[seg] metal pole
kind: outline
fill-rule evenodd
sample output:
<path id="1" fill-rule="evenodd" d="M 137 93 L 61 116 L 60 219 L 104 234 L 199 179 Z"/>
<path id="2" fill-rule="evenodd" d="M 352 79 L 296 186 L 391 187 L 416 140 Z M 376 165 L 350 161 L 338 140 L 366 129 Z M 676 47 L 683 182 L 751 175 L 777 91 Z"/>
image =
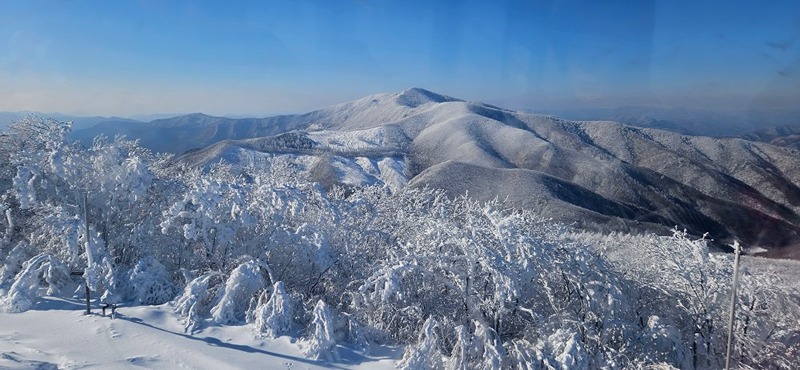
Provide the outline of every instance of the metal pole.
<path id="1" fill-rule="evenodd" d="M 741 252 L 741 248 L 738 241 L 734 241 L 734 254 L 735 252 L 733 275 L 733 283 L 732 288 L 730 309 L 729 328 L 727 342 L 726 360 L 725 367 L 726 370 L 730 369 L 730 360 L 732 349 L 732 345 L 734 324 L 738 278 L 738 270 L 739 260 Z"/>
<path id="2" fill-rule="evenodd" d="M 85 244 L 87 259 L 87 268 L 91 268 L 92 259 L 91 255 L 90 246 L 89 225 L 88 216 L 88 196 L 85 192 L 83 202 L 84 209 L 85 227 Z M 90 290 L 88 278 L 85 275 L 85 288 L 86 310 L 86 315 L 91 314 L 90 301 Z"/>

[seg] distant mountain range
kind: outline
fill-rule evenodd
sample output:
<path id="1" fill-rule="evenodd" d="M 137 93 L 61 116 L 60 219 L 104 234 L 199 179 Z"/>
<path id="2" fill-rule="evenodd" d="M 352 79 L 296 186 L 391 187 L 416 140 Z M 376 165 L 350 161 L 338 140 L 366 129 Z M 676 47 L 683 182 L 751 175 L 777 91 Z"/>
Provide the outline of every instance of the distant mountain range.
<path id="1" fill-rule="evenodd" d="M 743 137 L 749 140 L 764 142 L 779 146 L 800 150 L 800 125 L 794 126 L 785 126 L 773 127 L 752 132 L 743 135 Z"/>
<path id="2" fill-rule="evenodd" d="M 603 120 L 619 122 L 639 127 L 662 129 L 688 135 L 720 137 L 741 137 L 754 131 L 783 126 L 793 126 L 800 127 L 800 110 L 754 110 L 735 113 L 729 113 L 680 107 L 625 106 L 612 108 L 589 108 L 530 110 L 531 113 L 544 113 L 572 120 Z"/>
<path id="3" fill-rule="evenodd" d="M 88 116 L 76 116 L 57 113 L 46 113 L 27 111 L 19 112 L 0 112 L 0 129 L 5 129 L 11 122 L 20 120 L 26 116 L 32 114 L 42 117 L 46 117 L 62 121 L 73 121 L 73 131 L 81 130 L 90 128 L 99 124 L 118 123 L 143 123 L 134 119 L 115 117 Z"/>
<path id="4" fill-rule="evenodd" d="M 481 103 L 465 101 L 416 88 L 396 93 L 374 95 L 305 114 L 253 119 L 233 119 L 194 114 L 149 122 L 101 123 L 91 128 L 73 132 L 76 139 L 87 140 L 101 133 L 106 135 L 125 134 L 154 150 L 183 153 L 176 159 L 192 166 L 207 166 L 221 161 L 244 166 L 292 166 L 325 185 L 361 186 L 380 182 L 395 190 L 404 186 L 441 188 L 453 196 L 465 194 L 483 200 L 498 198 L 515 207 L 531 209 L 543 216 L 581 228 L 597 230 L 633 232 L 646 231 L 666 232 L 676 226 L 699 236 L 706 232 L 722 247 L 737 238 L 752 251 L 766 250 L 769 256 L 800 258 L 800 150 L 767 143 L 798 134 L 790 129 L 759 134 L 750 139 L 702 137 L 608 121 L 575 121 L 505 109 Z"/>
<path id="5" fill-rule="evenodd" d="M 0 129 L 5 128 L 9 122 L 20 119 L 29 113 L 65 121 L 73 121 L 73 138 L 89 144 L 98 133 L 109 136 L 124 135 L 142 139 L 142 144 L 158 151 L 180 154 L 187 150 L 200 148 L 222 140 L 231 140 L 256 137 L 275 132 L 282 132 L 292 127 L 291 121 L 302 115 L 287 115 L 264 118 L 251 118 L 240 116 L 214 117 L 202 113 L 184 114 L 159 114 L 139 115 L 128 118 L 91 116 L 87 117 L 53 113 L 27 112 L 0 112 Z M 624 106 L 613 108 L 587 108 L 526 110 L 526 112 L 539 115 L 549 115 L 576 121 L 614 121 L 638 127 L 659 129 L 693 136 L 736 137 L 800 149 L 800 110 L 788 111 L 750 112 L 746 114 L 724 113 L 679 107 Z M 148 138 L 147 132 L 152 129 L 160 130 L 170 126 L 171 132 L 167 136 L 157 135 Z"/>
<path id="6" fill-rule="evenodd" d="M 132 122 L 121 124 L 115 121 L 104 122 L 87 129 L 73 131 L 73 138 L 88 143 L 98 134 L 102 134 L 112 137 L 119 135 L 139 139 L 144 146 L 158 152 L 182 153 L 188 150 L 201 148 L 223 140 L 231 140 L 267 136 L 302 128 L 294 123 L 293 116 L 281 116 L 261 119 L 255 118 L 237 119 L 214 117 L 199 113 L 170 118 L 154 120 L 148 123 Z"/>
<path id="7" fill-rule="evenodd" d="M 302 115 L 265 119 L 283 134 L 267 137 L 223 141 L 179 157 L 192 166 L 205 166 L 220 161 L 269 165 L 280 159 L 305 169 L 313 180 L 357 186 L 381 182 L 394 187 L 409 186 L 442 188 L 452 195 L 466 194 L 482 200 L 501 198 L 513 206 L 535 210 L 542 215 L 583 228 L 637 232 L 642 230 L 661 231 L 677 226 L 699 235 L 707 231 L 720 244 L 730 243 L 735 237 L 748 246 L 767 249 L 771 255 L 800 257 L 800 159 L 794 150 L 736 138 L 719 139 L 693 136 L 605 121 L 581 122 L 514 111 L 440 95 L 421 89 L 411 89 L 398 93 L 376 95 Z M 257 125 L 246 123 L 248 130 Z"/>

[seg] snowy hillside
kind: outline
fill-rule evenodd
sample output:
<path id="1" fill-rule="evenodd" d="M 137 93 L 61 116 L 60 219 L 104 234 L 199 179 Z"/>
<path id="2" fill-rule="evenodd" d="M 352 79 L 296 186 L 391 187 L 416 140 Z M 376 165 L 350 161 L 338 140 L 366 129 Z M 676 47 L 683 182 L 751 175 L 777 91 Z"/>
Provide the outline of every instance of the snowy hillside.
<path id="1" fill-rule="evenodd" d="M 307 358 L 302 343 L 288 336 L 269 340 L 255 336 L 250 326 L 242 325 L 212 327 L 196 333 L 185 333 L 179 318 L 169 305 L 155 306 L 122 307 L 118 309 L 115 319 L 110 319 L 110 309 L 105 317 L 101 316 L 102 311 L 96 307 L 92 315 L 84 315 L 85 306 L 78 300 L 46 297 L 30 310 L 19 314 L 0 314 L 0 369 L 129 369 L 134 368 L 167 369 L 324 369 L 332 367 L 329 363 Z M 393 369 L 400 353 L 388 347 L 377 349 L 373 355 L 363 355 L 345 347 L 340 347 L 341 361 L 335 367 L 339 369 Z"/>
<path id="2" fill-rule="evenodd" d="M 480 103 L 468 102 L 416 88 L 396 93 L 375 95 L 298 116 L 276 117 L 284 126 L 291 121 L 293 132 L 267 137 L 224 141 L 181 156 L 181 161 L 195 167 L 206 167 L 221 160 L 241 166 L 256 158 L 268 162 L 275 158 L 293 163 L 307 170 L 308 177 L 327 186 L 337 183 L 345 185 L 389 184 L 395 190 L 407 184 L 417 187 L 429 186 L 446 190 L 452 197 L 467 193 L 480 200 L 507 199 L 510 206 L 536 210 L 544 216 L 596 230 L 607 229 L 635 232 L 658 230 L 663 233 L 677 225 L 698 236 L 706 232 L 722 246 L 737 238 L 754 251 L 764 249 L 772 256 L 797 257 L 800 250 L 800 160 L 796 151 L 748 140 L 688 136 L 661 130 L 639 128 L 613 122 L 577 122 L 513 111 Z"/>

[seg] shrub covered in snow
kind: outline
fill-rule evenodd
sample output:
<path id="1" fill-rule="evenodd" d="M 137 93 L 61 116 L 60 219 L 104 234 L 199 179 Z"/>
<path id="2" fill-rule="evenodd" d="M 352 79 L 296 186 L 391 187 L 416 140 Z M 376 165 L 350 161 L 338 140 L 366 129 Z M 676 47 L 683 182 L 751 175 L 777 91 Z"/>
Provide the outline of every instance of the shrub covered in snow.
<path id="1" fill-rule="evenodd" d="M 211 316 L 216 323 L 222 324 L 226 324 L 244 321 L 252 296 L 264 287 L 265 279 L 261 262 L 254 260 L 250 260 L 236 267 L 231 273 L 225 285 L 219 300 L 211 310 Z"/>
<path id="2" fill-rule="evenodd" d="M 493 370 L 501 369 L 505 353 L 499 338 L 494 330 L 479 322 L 475 321 L 471 326 L 460 326 L 456 328 L 456 342 L 448 360 L 448 369 L 470 369 Z"/>
<path id="3" fill-rule="evenodd" d="M 40 254 L 23 263 L 22 270 L 13 278 L 13 283 L 8 290 L 5 297 L 0 297 L 0 308 L 7 312 L 21 312 L 29 309 L 35 303 L 37 298 L 44 294 L 58 294 L 60 288 L 69 278 L 69 272 L 61 262 L 48 254 Z M 47 288 L 46 292 L 41 290 Z"/>
<path id="4" fill-rule="evenodd" d="M 220 273 L 215 271 L 211 271 L 193 279 L 187 283 L 183 291 L 174 301 L 175 311 L 184 317 L 184 329 L 188 332 L 193 332 L 201 326 L 211 307 L 217 299 L 217 292 L 222 283 L 224 276 Z"/>
<path id="5" fill-rule="evenodd" d="M 339 359 L 337 347 L 336 336 L 334 332 L 335 325 L 330 310 L 323 300 L 319 300 L 314 307 L 312 314 L 312 319 L 308 336 L 305 342 L 306 354 L 312 358 L 325 360 L 331 362 Z"/>
<path id="6" fill-rule="evenodd" d="M 30 246 L 25 242 L 20 242 L 9 251 L 8 251 L 0 270 L 0 295 L 4 294 L 10 285 L 14 283 L 14 277 L 23 269 L 23 265 L 30 257 Z"/>
<path id="7" fill-rule="evenodd" d="M 443 356 L 438 347 L 437 343 L 439 338 L 436 332 L 438 328 L 438 323 L 433 317 L 429 317 L 424 323 L 417 342 L 407 347 L 403 357 L 398 364 L 399 368 L 412 370 L 435 369 L 444 367 L 445 361 Z"/>
<path id="8" fill-rule="evenodd" d="M 135 301 L 140 304 L 153 305 L 163 304 L 171 300 L 175 297 L 176 290 L 171 277 L 165 266 L 160 263 L 153 257 L 147 257 L 139 260 L 130 274 L 129 283 L 133 291 L 132 293 Z"/>
<path id="9" fill-rule="evenodd" d="M 271 293 L 265 289 L 259 297 L 259 301 L 253 313 L 253 320 L 254 330 L 261 335 L 270 338 L 274 338 L 292 333 L 295 325 L 295 316 L 294 309 L 295 305 L 294 298 L 286 292 L 283 282 L 279 281 L 272 286 Z"/>

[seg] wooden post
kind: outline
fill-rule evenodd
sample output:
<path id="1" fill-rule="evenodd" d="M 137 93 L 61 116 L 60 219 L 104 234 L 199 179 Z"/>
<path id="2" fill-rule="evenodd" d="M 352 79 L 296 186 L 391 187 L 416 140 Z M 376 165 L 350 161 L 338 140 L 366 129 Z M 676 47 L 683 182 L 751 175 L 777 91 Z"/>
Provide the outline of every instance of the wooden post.
<path id="1" fill-rule="evenodd" d="M 90 249 L 89 220 L 88 222 L 88 196 L 85 192 L 83 202 L 84 207 L 85 229 L 85 246 L 87 258 L 87 268 L 90 268 L 93 261 Z M 88 278 L 85 276 L 85 289 L 86 311 L 86 315 L 91 314 L 90 301 L 90 290 Z"/>
<path id="2" fill-rule="evenodd" d="M 726 360 L 725 367 L 726 370 L 730 369 L 730 360 L 732 349 L 732 345 L 734 326 L 735 310 L 736 304 L 739 260 L 741 252 L 741 248 L 738 241 L 734 241 L 734 254 L 735 252 L 733 275 L 733 282 L 732 286 L 730 310 L 729 324 L 729 328 L 727 342 Z"/>
<path id="3" fill-rule="evenodd" d="M 86 315 L 91 314 L 90 301 L 90 289 L 88 283 L 88 281 L 86 281 L 85 285 L 86 305 Z"/>

